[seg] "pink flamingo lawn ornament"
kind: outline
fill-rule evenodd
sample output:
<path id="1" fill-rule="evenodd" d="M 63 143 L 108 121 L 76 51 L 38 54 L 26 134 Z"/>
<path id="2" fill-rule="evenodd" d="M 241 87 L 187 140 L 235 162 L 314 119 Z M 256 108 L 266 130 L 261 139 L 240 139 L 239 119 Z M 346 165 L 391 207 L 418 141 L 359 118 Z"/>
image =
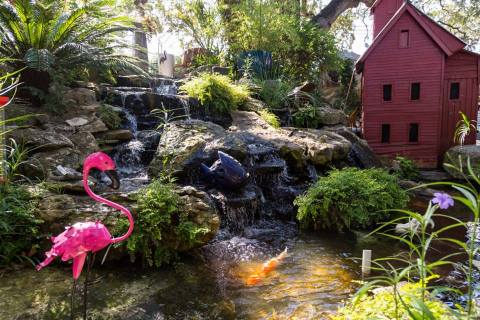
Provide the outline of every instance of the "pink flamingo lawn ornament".
<path id="1" fill-rule="evenodd" d="M 119 237 L 112 238 L 107 228 L 100 222 L 80 222 L 66 228 L 66 230 L 59 235 L 51 238 L 53 245 L 50 251 L 46 252 L 46 259 L 35 267 L 39 270 L 51 263 L 57 257 L 61 257 L 62 261 L 67 261 L 73 259 L 73 283 L 71 299 L 71 317 L 73 320 L 73 304 L 75 288 L 75 284 L 81 273 L 86 259 L 87 259 L 87 272 L 85 281 L 84 298 L 84 319 L 86 319 L 87 288 L 88 274 L 90 268 L 93 261 L 89 262 L 88 252 L 95 253 L 111 244 L 123 241 L 129 237 L 133 230 L 134 224 L 133 218 L 129 210 L 119 204 L 113 202 L 96 195 L 90 188 L 88 184 L 88 178 L 90 170 L 94 168 L 106 173 L 109 177 L 111 181 L 110 187 L 114 189 L 118 189 L 120 185 L 115 169 L 115 163 L 109 156 L 102 152 L 98 152 L 90 155 L 85 159 L 83 169 L 83 185 L 86 192 L 90 197 L 97 201 L 119 210 L 128 217 L 129 223 L 128 231 L 123 235 Z"/>

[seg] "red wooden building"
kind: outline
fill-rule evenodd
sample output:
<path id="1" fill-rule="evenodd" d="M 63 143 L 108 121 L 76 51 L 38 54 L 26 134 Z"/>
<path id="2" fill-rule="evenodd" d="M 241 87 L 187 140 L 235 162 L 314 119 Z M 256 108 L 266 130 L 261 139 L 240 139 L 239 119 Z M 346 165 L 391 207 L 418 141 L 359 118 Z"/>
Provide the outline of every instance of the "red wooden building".
<path id="1" fill-rule="evenodd" d="M 459 119 L 459 111 L 463 112 L 471 119 L 477 119 L 480 70 L 480 56 L 465 49 L 466 44 L 431 19 L 406 0 L 376 0 L 371 9 L 374 18 L 373 43 L 357 62 L 357 72 L 362 73 L 362 91 L 363 133 L 366 140 L 377 154 L 390 156 L 403 155 L 413 159 L 422 167 L 436 167 L 440 162 L 445 151 L 454 144 L 453 139 L 456 124 Z M 466 139 L 467 144 L 475 143 L 475 132 Z"/>

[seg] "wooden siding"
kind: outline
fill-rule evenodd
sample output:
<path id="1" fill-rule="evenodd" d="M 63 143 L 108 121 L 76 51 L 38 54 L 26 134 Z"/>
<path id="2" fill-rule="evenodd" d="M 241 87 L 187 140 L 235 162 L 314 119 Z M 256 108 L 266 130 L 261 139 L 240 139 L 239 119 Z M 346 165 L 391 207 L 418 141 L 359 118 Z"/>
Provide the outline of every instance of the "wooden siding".
<path id="1" fill-rule="evenodd" d="M 406 11 L 377 46 L 365 60 L 363 72 L 363 130 L 365 138 L 377 154 L 394 156 L 400 154 L 409 156 L 425 167 L 433 167 L 437 165 L 437 161 L 439 149 L 442 102 L 442 68 L 445 55 L 442 51 L 410 14 Z M 419 143 L 408 143 L 408 129 L 410 123 L 419 123 Z M 391 127 L 391 141 L 387 144 L 381 143 L 381 123 L 389 123 Z M 421 86 L 421 96 L 419 101 L 410 101 L 410 91 L 411 83 L 419 82 Z M 382 88 L 384 84 L 393 84 L 393 101 L 383 102 Z M 400 31 L 409 29 L 410 39 L 408 48 L 399 48 L 399 37 Z"/>
<path id="2" fill-rule="evenodd" d="M 374 15 L 373 28 L 373 37 L 375 38 L 378 34 L 394 15 L 399 8 L 401 7 L 405 0 L 382 0 L 376 4 L 373 10 Z"/>
<path id="3" fill-rule="evenodd" d="M 446 59 L 445 66 L 443 101 L 442 124 L 441 149 L 442 153 L 454 144 L 453 137 L 456 124 L 460 119 L 459 111 L 463 112 L 471 119 L 476 119 L 478 110 L 479 82 L 478 83 L 479 71 L 479 59 L 477 55 L 465 52 L 459 52 Z M 450 100 L 450 84 L 457 81 L 460 85 L 460 96 L 458 100 Z M 476 133 L 472 132 L 466 140 L 465 144 L 476 144 Z"/>

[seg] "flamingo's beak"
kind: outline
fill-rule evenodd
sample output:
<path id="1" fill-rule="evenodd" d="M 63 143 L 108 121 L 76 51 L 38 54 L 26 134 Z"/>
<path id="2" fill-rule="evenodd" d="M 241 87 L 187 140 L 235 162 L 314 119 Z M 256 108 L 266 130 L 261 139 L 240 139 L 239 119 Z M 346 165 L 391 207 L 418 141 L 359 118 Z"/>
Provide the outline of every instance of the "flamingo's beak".
<path id="1" fill-rule="evenodd" d="M 113 189 L 118 189 L 120 186 L 120 181 L 117 172 L 114 170 L 106 170 L 105 173 L 109 178 L 111 180 L 111 184 L 109 186 Z"/>

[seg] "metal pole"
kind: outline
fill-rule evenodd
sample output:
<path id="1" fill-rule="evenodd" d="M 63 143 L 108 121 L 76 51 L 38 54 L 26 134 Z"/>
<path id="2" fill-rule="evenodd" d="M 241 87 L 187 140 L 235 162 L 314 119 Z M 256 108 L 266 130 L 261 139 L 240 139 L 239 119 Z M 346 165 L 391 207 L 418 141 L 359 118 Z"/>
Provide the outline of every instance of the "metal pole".
<path id="1" fill-rule="evenodd" d="M 363 250 L 362 255 L 362 275 L 366 276 L 370 275 L 371 269 L 371 264 L 372 250 Z"/>

